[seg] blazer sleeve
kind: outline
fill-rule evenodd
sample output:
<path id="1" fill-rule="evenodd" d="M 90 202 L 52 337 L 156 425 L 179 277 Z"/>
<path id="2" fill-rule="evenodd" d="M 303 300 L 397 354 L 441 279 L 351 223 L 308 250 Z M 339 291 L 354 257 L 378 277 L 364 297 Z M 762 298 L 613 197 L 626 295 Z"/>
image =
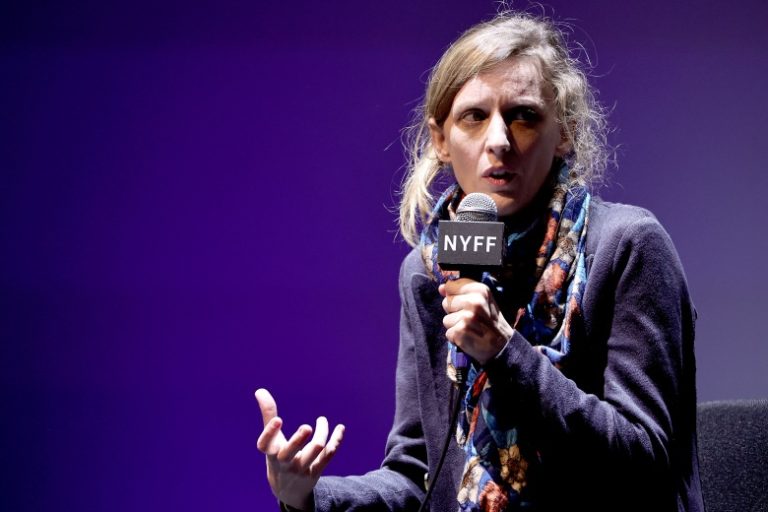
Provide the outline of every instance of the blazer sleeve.
<path id="1" fill-rule="evenodd" d="M 521 425 L 533 440 L 543 466 L 566 468 L 571 475 L 589 470 L 593 482 L 621 481 L 621 485 L 631 489 L 675 485 L 671 473 L 685 456 L 675 452 L 685 449 L 696 428 L 690 424 L 695 410 L 695 376 L 692 345 L 694 314 L 681 265 L 670 238 L 654 217 L 647 212 L 622 222 L 613 222 L 604 229 L 593 257 L 583 303 L 584 323 L 583 349 L 589 354 L 583 359 L 596 367 L 590 380 L 597 385 L 579 385 L 532 347 L 522 335 L 516 333 L 499 356 L 486 366 L 492 383 L 502 387 L 510 405 L 520 411 Z M 572 350 L 577 351 L 575 339 Z"/>
<path id="2" fill-rule="evenodd" d="M 400 269 L 400 291 L 401 305 L 400 336 L 396 375 L 396 405 L 393 425 L 387 440 L 384 460 L 380 468 L 360 476 L 337 477 L 333 476 L 321 477 L 314 491 L 315 508 L 318 512 L 335 511 L 387 511 L 416 510 L 424 496 L 424 476 L 427 471 L 425 442 L 422 429 L 417 391 L 417 369 L 412 324 L 407 301 L 414 300 L 408 289 L 409 278 L 405 262 Z"/>

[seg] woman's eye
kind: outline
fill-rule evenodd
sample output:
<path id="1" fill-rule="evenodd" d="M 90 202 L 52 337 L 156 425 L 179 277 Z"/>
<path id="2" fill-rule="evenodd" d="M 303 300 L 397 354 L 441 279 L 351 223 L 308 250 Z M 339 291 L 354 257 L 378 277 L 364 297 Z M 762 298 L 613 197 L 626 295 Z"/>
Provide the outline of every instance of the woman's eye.
<path id="1" fill-rule="evenodd" d="M 487 117 L 485 113 L 481 110 L 477 109 L 472 109 L 463 113 L 461 117 L 462 120 L 470 123 L 479 122 L 483 121 Z"/>
<path id="2" fill-rule="evenodd" d="M 508 124 L 516 121 L 520 121 L 528 123 L 534 123 L 540 120 L 541 118 L 540 114 L 534 109 L 530 107 L 518 107 L 510 110 L 505 116 L 506 120 Z"/>

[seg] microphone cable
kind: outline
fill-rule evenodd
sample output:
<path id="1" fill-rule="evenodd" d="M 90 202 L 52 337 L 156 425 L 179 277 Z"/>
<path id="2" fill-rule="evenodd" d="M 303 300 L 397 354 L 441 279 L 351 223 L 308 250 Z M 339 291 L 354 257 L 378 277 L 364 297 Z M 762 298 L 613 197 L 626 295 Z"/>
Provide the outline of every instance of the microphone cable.
<path id="1" fill-rule="evenodd" d="M 430 481 L 427 486 L 427 493 L 417 512 L 424 512 L 431 497 L 434 488 L 443 465 L 451 440 L 454 436 L 456 430 L 458 417 L 468 373 L 468 369 L 466 366 L 457 368 L 456 377 L 456 383 L 452 384 L 451 389 L 452 402 L 455 402 L 452 409 L 450 424 L 438 463 L 434 473 L 429 479 Z"/>

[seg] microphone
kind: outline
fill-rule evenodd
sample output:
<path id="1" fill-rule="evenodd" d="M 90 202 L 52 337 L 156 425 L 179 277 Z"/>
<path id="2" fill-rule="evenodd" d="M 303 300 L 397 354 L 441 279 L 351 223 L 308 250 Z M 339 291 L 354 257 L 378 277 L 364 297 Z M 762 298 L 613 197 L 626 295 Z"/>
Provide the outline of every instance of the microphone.
<path id="1" fill-rule="evenodd" d="M 475 221 L 482 222 L 496 222 L 498 219 L 497 206 L 491 197 L 483 193 L 469 193 L 461 202 L 457 210 L 457 220 L 463 222 Z"/>
<path id="2" fill-rule="evenodd" d="M 503 263 L 503 241 L 504 224 L 498 221 L 498 214 L 496 204 L 490 196 L 482 193 L 470 193 L 462 200 L 457 209 L 455 221 L 440 220 L 438 224 L 438 250 L 437 261 L 442 270 L 458 270 L 461 277 L 469 278 L 483 283 L 483 273 L 499 268 Z M 453 364 L 456 370 L 457 385 L 462 386 L 466 381 L 469 363 L 466 355 L 457 347 Z"/>
<path id="3" fill-rule="evenodd" d="M 483 272 L 495 270 L 503 264 L 503 241 L 504 224 L 499 222 L 496 204 L 490 196 L 482 193 L 470 193 L 462 200 L 458 207 L 455 221 L 440 220 L 438 226 L 438 264 L 442 270 L 458 270 L 461 277 L 466 277 L 482 282 Z"/>

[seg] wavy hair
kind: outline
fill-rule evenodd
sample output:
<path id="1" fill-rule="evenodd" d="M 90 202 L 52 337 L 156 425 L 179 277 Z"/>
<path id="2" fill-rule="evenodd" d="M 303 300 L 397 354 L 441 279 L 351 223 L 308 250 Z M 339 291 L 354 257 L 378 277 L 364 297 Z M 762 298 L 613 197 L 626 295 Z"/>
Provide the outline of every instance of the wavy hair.
<path id="1" fill-rule="evenodd" d="M 433 208 L 435 197 L 433 186 L 441 175 L 452 174 L 452 169 L 440 162 L 432 145 L 428 123 L 432 116 L 440 126 L 449 114 L 454 98 L 466 82 L 507 59 L 520 56 L 538 58 L 543 77 L 553 88 L 558 121 L 571 149 L 564 157 L 571 170 L 569 186 L 591 186 L 601 179 L 608 159 L 605 112 L 597 101 L 584 70 L 585 65 L 572 55 L 567 45 L 564 33 L 549 19 L 522 12 L 504 11 L 491 20 L 475 25 L 462 34 L 445 52 L 430 73 L 424 100 L 414 113 L 413 122 L 404 132 L 408 159 L 407 170 L 400 193 L 399 223 L 401 236 L 412 246 L 417 245 L 420 230 Z"/>

